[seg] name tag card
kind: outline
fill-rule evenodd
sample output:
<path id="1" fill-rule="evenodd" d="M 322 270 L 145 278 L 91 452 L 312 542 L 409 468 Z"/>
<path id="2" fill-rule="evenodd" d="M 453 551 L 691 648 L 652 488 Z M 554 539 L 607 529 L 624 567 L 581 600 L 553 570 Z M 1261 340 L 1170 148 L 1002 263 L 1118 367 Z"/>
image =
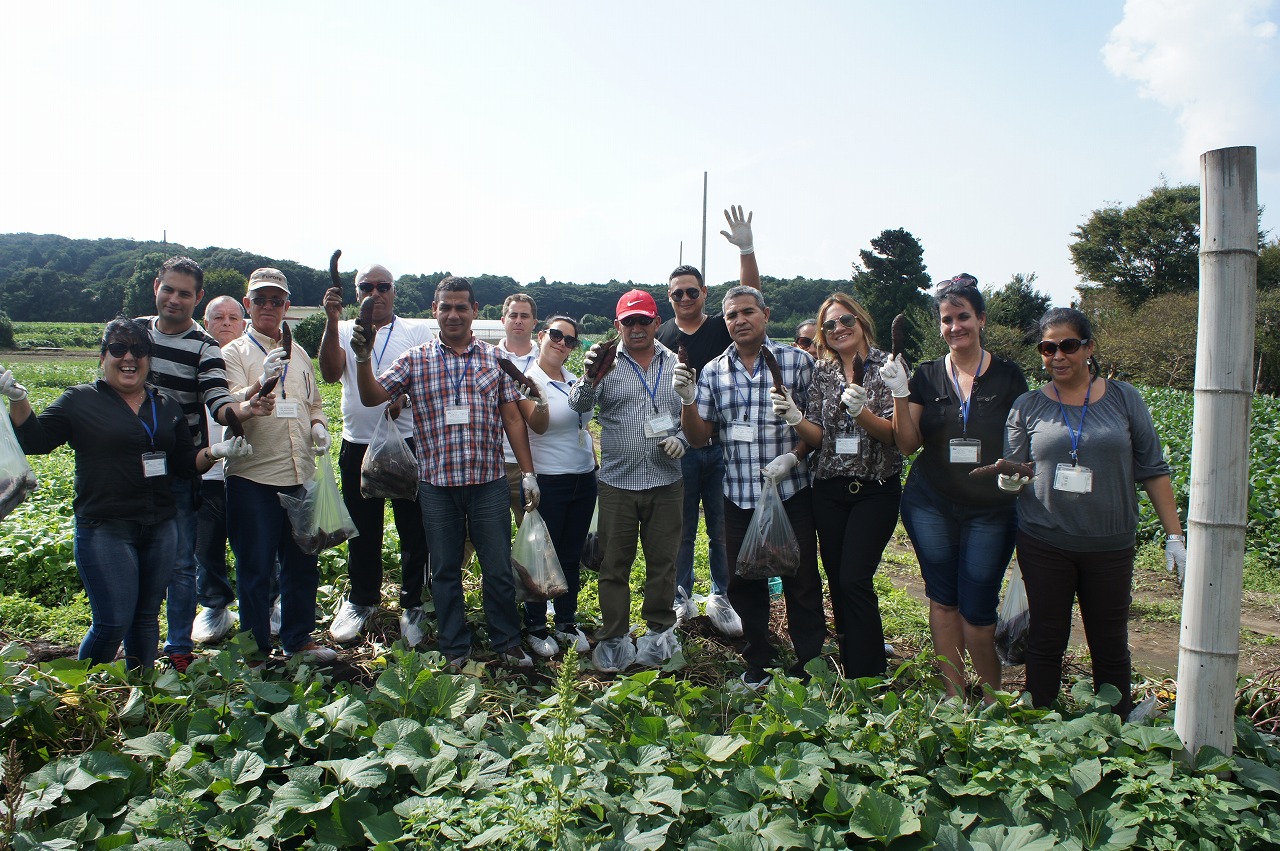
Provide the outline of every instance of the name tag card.
<path id="1" fill-rule="evenodd" d="M 1090 493 L 1092 489 L 1092 472 L 1089 468 L 1062 463 L 1057 465 L 1053 485 L 1054 489 L 1068 493 Z"/>
<path id="2" fill-rule="evenodd" d="M 167 475 L 167 464 L 166 453 L 162 452 L 148 452 L 141 455 L 144 474 L 147 478 L 163 476 Z"/>
<path id="3" fill-rule="evenodd" d="M 675 429 L 675 424 L 671 414 L 655 414 L 646 420 L 644 428 L 644 432 L 645 436 L 650 438 L 657 437 L 666 437 L 666 433 Z"/>
<path id="4" fill-rule="evenodd" d="M 278 418 L 297 418 L 299 415 L 299 405 L 297 402 L 279 401 L 275 404 L 274 412 L 274 416 Z"/>
<path id="5" fill-rule="evenodd" d="M 469 408 L 467 405 L 449 405 L 445 407 L 445 421 L 447 425 L 468 425 L 470 421 Z"/>
<path id="6" fill-rule="evenodd" d="M 835 445 L 836 455 L 855 455 L 859 453 L 861 436 L 858 434 L 845 434 L 836 436 Z"/>
<path id="7" fill-rule="evenodd" d="M 733 442 L 750 442 L 754 440 L 755 436 L 755 430 L 749 423 L 735 423 L 731 425 L 729 432 L 729 439 Z"/>
<path id="8" fill-rule="evenodd" d="M 981 442 L 976 439 L 961 439 L 953 439 L 949 442 L 950 448 L 950 462 L 954 464 L 978 464 L 981 456 Z"/>

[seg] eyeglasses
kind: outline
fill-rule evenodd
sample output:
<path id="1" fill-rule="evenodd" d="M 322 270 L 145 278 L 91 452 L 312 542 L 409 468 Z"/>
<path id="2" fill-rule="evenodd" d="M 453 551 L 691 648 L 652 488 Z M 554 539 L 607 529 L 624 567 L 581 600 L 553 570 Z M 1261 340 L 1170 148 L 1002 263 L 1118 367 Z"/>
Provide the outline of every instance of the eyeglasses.
<path id="1" fill-rule="evenodd" d="M 697 288 L 692 287 L 685 289 L 677 289 L 669 293 L 669 297 L 676 302 L 680 302 L 687 298 L 690 300 L 696 300 L 701 294 L 701 290 Z"/>
<path id="2" fill-rule="evenodd" d="M 392 288 L 392 283 L 388 282 L 363 282 L 358 285 L 358 290 L 362 293 L 369 294 L 375 290 L 379 293 L 388 293 Z"/>
<path id="3" fill-rule="evenodd" d="M 278 297 L 265 297 L 260 296 L 251 298 L 251 303 L 259 307 L 270 306 L 274 308 L 280 308 L 284 306 L 285 300 Z"/>
<path id="4" fill-rule="evenodd" d="M 117 341 L 106 344 L 106 350 L 113 358 L 123 358 L 127 353 L 131 353 L 135 358 L 149 357 L 151 352 L 150 348 L 147 344 L 140 342 L 129 344 Z"/>
<path id="5" fill-rule="evenodd" d="M 852 328 L 856 326 L 858 321 L 856 316 L 852 314 L 844 314 L 837 319 L 839 320 L 829 319 L 822 323 L 823 330 L 828 334 L 834 332 L 838 322 L 845 327 Z"/>
<path id="6" fill-rule="evenodd" d="M 813 345 L 814 341 L 810 338 L 805 336 L 800 336 L 795 339 L 795 345 L 801 348 L 808 348 Z"/>
<path id="7" fill-rule="evenodd" d="M 572 349 L 576 348 L 579 344 L 579 339 L 574 336 L 565 334 L 558 329 L 550 328 L 546 333 L 552 342 L 563 343 L 567 348 Z"/>
<path id="8" fill-rule="evenodd" d="M 1060 350 L 1065 354 L 1070 355 L 1076 353 L 1084 345 L 1090 341 L 1086 339 L 1068 338 L 1057 342 L 1044 340 L 1037 344 L 1037 349 L 1042 356 L 1051 357 Z"/>
<path id="9" fill-rule="evenodd" d="M 625 317 L 618 321 L 625 327 L 632 327 L 636 325 L 647 327 L 654 321 L 654 317 L 638 314 Z"/>

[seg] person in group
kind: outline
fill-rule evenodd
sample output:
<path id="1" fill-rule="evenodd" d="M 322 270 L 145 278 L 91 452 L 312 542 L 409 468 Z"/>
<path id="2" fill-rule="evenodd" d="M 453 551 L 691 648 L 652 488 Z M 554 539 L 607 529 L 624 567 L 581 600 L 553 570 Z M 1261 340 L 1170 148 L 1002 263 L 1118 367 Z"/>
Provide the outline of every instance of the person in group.
<path id="1" fill-rule="evenodd" d="M 339 462 L 343 501 L 359 534 L 348 541 L 348 573 L 350 589 L 328 629 L 333 640 L 345 644 L 359 637 L 368 618 L 377 611 L 382 595 L 383 561 L 382 556 L 385 498 L 368 499 L 361 495 L 361 467 L 384 410 L 391 416 L 411 452 L 415 452 L 413 410 L 402 393 L 383 406 L 367 407 L 361 403 L 356 376 L 357 362 L 350 342 L 355 320 L 340 320 L 344 301 L 340 287 L 330 287 L 322 298 L 327 320 L 320 344 L 319 360 L 322 379 L 329 383 L 341 381 L 343 426 Z M 378 374 L 408 350 L 430 342 L 434 337 L 426 321 L 396 316 L 394 309 L 396 289 L 392 273 L 377 263 L 357 273 L 355 281 L 358 299 L 372 298 L 372 362 Z M 390 500 L 401 549 L 400 633 L 409 646 L 417 646 L 424 638 L 423 590 L 426 580 L 428 550 L 420 504 L 416 498 Z"/>
<path id="2" fill-rule="evenodd" d="M 775 410 L 789 422 L 809 446 L 818 447 L 809 462 L 814 475 L 813 510 L 823 564 L 827 573 L 842 664 L 847 678 L 884 675 L 886 657 L 882 623 L 873 578 L 897 523 L 901 484 L 902 457 L 894 442 L 892 418 L 896 401 L 878 369 L 888 362 L 888 354 L 876 347 L 874 325 L 867 311 L 850 296 L 839 292 L 825 299 L 818 312 L 817 346 L 820 355 L 802 418 L 794 401 L 774 395 Z"/>
<path id="3" fill-rule="evenodd" d="M 196 478 L 219 458 L 248 455 L 253 449 L 241 437 L 199 449 L 194 444 L 180 402 L 147 383 L 155 347 L 146 323 L 119 317 L 105 327 L 100 356 L 101 379 L 67 389 L 39 415 L 34 416 L 26 391 L 7 369 L 0 372 L 0 392 L 10 400 L 10 418 L 24 453 L 44 455 L 69 442 L 75 451 L 74 556 L 91 605 L 92 623 L 80 646 L 78 658 L 98 664 L 113 661 L 122 642 L 129 668 L 152 668 L 157 657 L 159 633 L 158 614 L 178 551 L 174 477 Z"/>
<path id="4" fill-rule="evenodd" d="M 584 654 L 591 649 L 587 637 L 577 626 L 577 614 L 581 554 L 597 498 L 596 462 L 592 434 L 586 429 L 594 413 L 571 411 L 567 400 L 579 378 L 563 367 L 568 356 L 580 346 L 579 323 L 568 317 L 559 315 L 549 318 L 537 341 L 538 359 L 525 372 L 545 389 L 549 404 L 548 427 L 542 435 L 530 430 L 529 443 L 542 495 L 539 511 L 548 529 L 569 590 L 554 600 L 554 637 L 547 632 L 547 605 L 533 602 L 525 605 L 525 620 L 530 646 L 536 655 L 549 658 L 562 648 Z"/>
<path id="5" fill-rule="evenodd" d="M 537 508 L 541 494 L 529 451 L 526 420 L 535 431 L 546 429 L 547 405 L 523 399 L 514 382 L 499 368 L 496 348 L 474 337 L 471 326 L 480 312 L 469 280 L 451 275 L 437 285 L 431 308 L 440 328 L 438 339 L 408 350 L 375 377 L 372 340 L 357 325 L 349 341 L 357 363 L 356 378 L 362 404 L 377 407 L 404 393 L 411 396 L 416 444 L 431 450 L 417 453 L 420 482 L 419 497 L 431 560 L 431 587 L 439 629 L 439 649 L 453 669 L 461 669 L 470 659 L 472 634 L 466 622 L 462 583 L 463 549 L 468 529 L 481 568 L 483 605 L 490 643 L 502 662 L 522 668 L 534 663 L 522 647 L 510 558 L 511 532 L 508 492 L 502 457 L 502 434 L 509 438 L 520 466 L 527 509 Z"/>
<path id="6" fill-rule="evenodd" d="M 817 322 L 812 319 L 806 319 L 797 325 L 795 332 L 794 346 L 813 357 L 818 357 L 815 343 L 817 328 Z"/>
<path id="7" fill-rule="evenodd" d="M 1017 520 L 1012 497 L 969 475 L 976 467 L 995 463 L 1002 455 L 1005 423 L 1013 403 L 1028 387 L 1019 366 L 984 349 L 985 301 L 974 277 L 962 274 L 939 285 L 935 297 L 941 336 L 950 351 L 942 357 L 919 365 L 910 377 L 901 356 L 881 367 L 881 377 L 894 395 L 893 431 L 897 447 L 905 456 L 923 448 L 912 464 L 901 499 L 901 517 L 916 554 L 929 600 L 930 634 L 948 696 L 966 696 L 965 652 L 988 701 L 1001 684 L 1001 666 L 993 643 L 1001 581 L 1013 551 Z"/>
<path id="8" fill-rule="evenodd" d="M 1041 317 L 1038 350 L 1050 379 L 1042 388 L 1025 393 L 1014 402 L 1008 417 L 1003 457 L 1033 466 L 1035 476 L 1000 475 L 996 483 L 1004 492 L 1018 493 L 1016 550 L 1028 598 L 1030 622 L 1026 652 L 1026 685 L 1036 706 L 1050 707 L 1060 691 L 1063 658 L 1071 630 L 1072 604 L 1077 598 L 1090 653 L 1095 690 L 1111 683 L 1122 696 L 1114 711 L 1124 719 L 1132 707 L 1128 621 L 1139 507 L 1134 483 L 1143 484 L 1166 535 L 1166 561 L 1181 573 L 1185 568 L 1185 539 L 1160 441 L 1150 413 L 1137 390 L 1125 382 L 1100 377 L 1094 355 L 1096 343 L 1090 321 L 1080 310 L 1055 307 Z"/>
<path id="9" fill-rule="evenodd" d="M 818 569 L 811 487 L 806 465 L 799 459 L 809 448 L 799 443 L 792 425 L 775 414 L 770 399 L 771 373 L 764 365 L 763 348 L 773 354 L 790 395 L 793 418 L 797 422 L 808 395 L 814 371 L 814 359 L 793 347 L 774 343 L 766 334 L 770 312 L 759 289 L 740 285 L 727 291 L 722 303 L 724 319 L 734 343 L 695 378 L 692 367 L 677 366 L 672 384 L 682 403 L 681 424 L 693 447 L 703 444 L 717 426 L 727 472 L 723 492 L 728 562 L 735 565 L 762 492 L 763 476 L 775 482 L 799 546 L 800 564 L 796 574 L 782 578 L 787 610 L 788 629 L 797 658 L 791 674 L 803 677 L 805 663 L 820 655 L 826 633 L 822 583 Z M 741 682 L 755 690 L 763 688 L 772 677 L 765 670 L 776 666 L 777 654 L 770 641 L 770 592 L 768 579 L 746 579 L 734 572 L 729 579 L 729 597 L 742 622 L 746 645 L 742 652 L 747 667 Z"/>
<path id="10" fill-rule="evenodd" d="M 601 425 L 601 467 L 599 473 L 599 533 L 605 554 L 598 576 L 598 590 L 602 621 L 593 653 L 593 666 L 607 672 L 622 670 L 634 661 L 647 665 L 663 664 L 680 646 L 674 634 L 675 558 L 681 540 L 683 489 L 680 460 L 688 447 L 679 427 L 682 403 L 670 380 L 678 361 L 675 353 L 656 341 L 658 311 L 654 297 L 645 291 L 633 290 L 624 293 L 617 302 L 614 326 L 620 336 L 614 365 L 604 374 L 577 382 L 569 394 L 569 408 L 583 414 L 598 406 Z M 630 642 L 630 573 L 636 554 L 637 536 L 644 549 L 646 576 L 642 614 L 649 630 L 636 646 Z M 583 358 L 589 373 L 602 351 L 599 342 Z"/>
<path id="11" fill-rule="evenodd" d="M 280 641 L 286 655 L 300 655 L 317 664 L 333 662 L 337 652 L 314 641 L 318 576 L 317 555 L 302 552 L 293 538 L 288 514 L 278 495 L 299 496 L 316 472 L 315 457 L 328 451 L 331 440 L 310 356 L 295 340 L 288 354 L 281 346 L 282 325 L 289 306 L 290 291 L 286 275 L 270 267 L 252 271 L 243 303 L 251 319 L 248 330 L 223 348 L 231 391 L 248 399 L 260 394 L 263 384 L 276 376 L 274 416 L 251 419 L 243 425 L 256 450 L 251 457 L 230 459 L 225 470 L 228 537 L 235 557 L 240 619 L 257 643 L 259 655 L 271 652 L 270 590 L 278 559 L 281 612 Z M 249 661 L 255 666 L 263 660 L 257 655 Z"/>
<path id="12" fill-rule="evenodd" d="M 538 323 L 536 303 L 532 296 L 518 291 L 504 299 L 501 321 L 504 329 L 504 338 L 496 345 L 499 356 L 511 361 L 523 373 L 527 373 L 540 355 L 539 343 L 533 337 Z M 503 438 L 504 459 L 511 511 L 517 526 L 524 520 L 524 498 L 521 492 L 521 472 L 509 440 Z"/>
<path id="13" fill-rule="evenodd" d="M 708 561 L 712 596 L 708 605 L 722 604 L 728 592 L 730 567 L 726 555 L 724 501 L 725 459 L 715 430 L 704 446 L 690 448 L 680 461 L 684 486 L 681 540 L 676 560 L 677 606 L 677 619 L 680 624 L 698 614 L 693 599 L 695 543 L 699 526 L 699 505 L 705 520 L 708 543 Z M 657 332 L 657 341 L 674 353 L 684 345 L 690 366 L 699 374 L 708 362 L 724 353 L 733 341 L 721 314 L 709 315 L 705 311 L 707 291 L 702 274 L 695 266 L 681 265 L 669 275 L 668 298 L 674 310 L 674 317 L 662 323 Z M 740 283 L 760 290 L 760 278 L 754 246 L 750 212 L 744 220 L 740 206 L 723 211 L 731 229 L 720 233 L 739 250 Z"/>

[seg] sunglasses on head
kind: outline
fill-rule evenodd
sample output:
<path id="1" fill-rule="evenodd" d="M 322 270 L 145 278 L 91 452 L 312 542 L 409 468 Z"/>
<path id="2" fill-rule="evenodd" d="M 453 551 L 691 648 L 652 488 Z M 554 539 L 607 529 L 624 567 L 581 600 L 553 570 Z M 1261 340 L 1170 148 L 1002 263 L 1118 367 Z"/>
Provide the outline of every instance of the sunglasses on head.
<path id="1" fill-rule="evenodd" d="M 807 348 L 813 345 L 813 339 L 806 336 L 799 336 L 795 338 L 795 344 L 802 348 Z"/>
<path id="2" fill-rule="evenodd" d="M 392 289 L 392 284 L 389 282 L 363 282 L 358 285 L 358 290 L 362 293 L 371 294 L 375 289 L 379 293 L 386 293 Z"/>
<path id="3" fill-rule="evenodd" d="M 576 348 L 580 342 L 578 337 L 566 334 L 558 329 L 551 328 L 546 331 L 547 335 L 552 342 L 563 343 L 567 348 L 572 349 Z"/>
<path id="4" fill-rule="evenodd" d="M 685 289 L 677 289 L 669 293 L 669 297 L 676 302 L 680 302 L 686 298 L 692 300 L 696 300 L 701 294 L 701 290 L 697 288 L 692 287 Z"/>
<path id="5" fill-rule="evenodd" d="M 1038 343 L 1036 348 L 1042 356 L 1050 357 L 1056 354 L 1060 350 L 1065 354 L 1070 355 L 1076 353 L 1088 340 L 1086 339 L 1068 338 L 1057 342 L 1044 340 Z"/>
<path id="6" fill-rule="evenodd" d="M 823 332 L 830 333 L 835 331 L 837 325 L 837 321 L 842 325 L 848 328 L 854 328 L 858 321 L 856 316 L 852 314 L 844 314 L 837 319 L 828 319 L 822 323 Z"/>
<path id="7" fill-rule="evenodd" d="M 259 307 L 271 306 L 278 309 L 284 306 L 285 300 L 278 297 L 267 297 L 259 296 L 251 298 L 251 303 Z"/>
<path id="8" fill-rule="evenodd" d="M 619 320 L 622 325 L 626 327 L 632 327 L 636 325 L 640 325 L 647 328 L 654 321 L 654 317 L 643 315 L 631 315 Z"/>
<path id="9" fill-rule="evenodd" d="M 131 344 L 117 341 L 108 343 L 105 348 L 110 355 L 115 358 L 123 358 L 127 353 L 131 353 L 135 358 L 141 358 L 150 356 L 150 347 L 144 343 L 140 342 L 135 342 Z"/>

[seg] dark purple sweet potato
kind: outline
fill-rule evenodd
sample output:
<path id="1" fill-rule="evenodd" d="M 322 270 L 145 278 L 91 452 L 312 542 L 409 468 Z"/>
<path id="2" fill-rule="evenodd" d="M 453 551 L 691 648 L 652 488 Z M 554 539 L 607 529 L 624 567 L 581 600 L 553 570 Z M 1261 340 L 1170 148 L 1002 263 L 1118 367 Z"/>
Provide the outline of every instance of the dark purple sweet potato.
<path id="1" fill-rule="evenodd" d="M 242 423 L 234 408 L 230 406 L 226 408 L 227 428 L 228 432 L 234 437 L 240 437 L 242 438 L 246 436 Z"/>
<path id="2" fill-rule="evenodd" d="M 784 392 L 784 383 L 782 374 L 778 363 L 772 352 L 766 347 L 761 347 L 761 356 L 770 373 L 773 384 L 773 390 L 780 394 Z"/>
<path id="3" fill-rule="evenodd" d="M 616 359 L 618 345 L 621 337 L 616 335 L 611 338 L 597 344 L 598 355 L 591 367 L 586 370 L 586 377 L 588 381 L 594 384 L 612 369 Z"/>
<path id="4" fill-rule="evenodd" d="M 281 346 L 284 350 L 283 359 L 287 360 L 291 358 L 292 348 L 292 336 L 290 328 L 287 322 L 282 322 L 282 333 Z"/>
<path id="5" fill-rule="evenodd" d="M 906 336 L 908 320 L 905 314 L 900 313 L 893 320 L 891 326 L 891 356 L 895 358 L 904 353 L 906 345 Z"/>
<path id="6" fill-rule="evenodd" d="M 1034 476 L 1034 469 L 1031 465 L 1016 463 L 1002 458 L 993 464 L 975 468 L 969 472 L 969 477 L 980 478 L 990 478 L 1001 474 L 1006 475 L 1020 475 L 1028 477 Z"/>

